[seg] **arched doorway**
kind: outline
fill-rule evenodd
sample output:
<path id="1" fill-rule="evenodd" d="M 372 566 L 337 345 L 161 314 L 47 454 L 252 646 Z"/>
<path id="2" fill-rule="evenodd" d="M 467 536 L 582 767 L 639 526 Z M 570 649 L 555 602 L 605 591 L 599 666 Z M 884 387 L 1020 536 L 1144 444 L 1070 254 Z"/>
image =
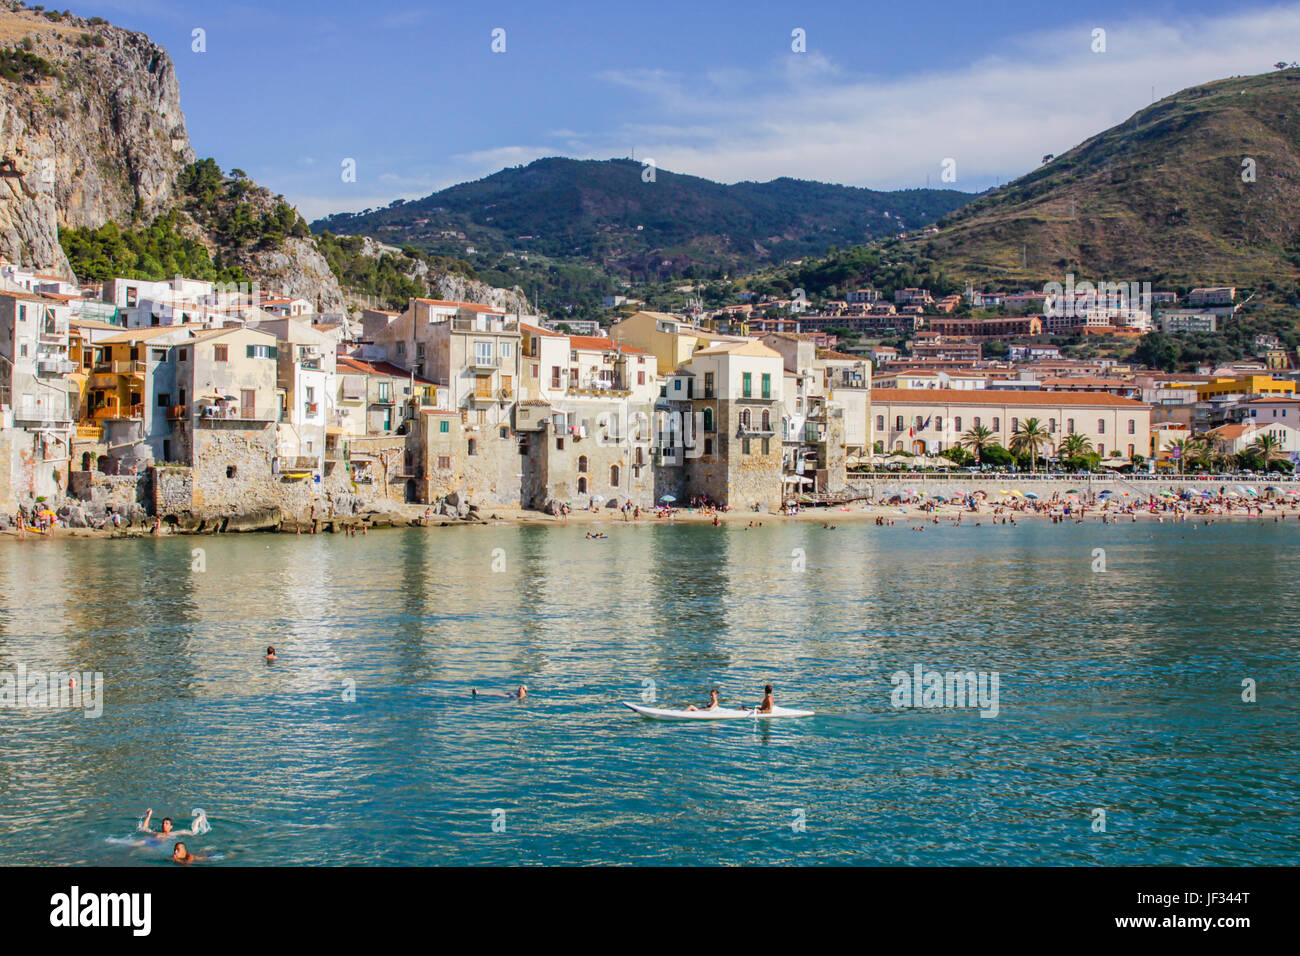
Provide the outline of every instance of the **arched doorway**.
<path id="1" fill-rule="evenodd" d="M 577 481 L 577 490 L 579 495 L 585 495 L 588 491 L 588 479 L 585 477 L 579 477 Z"/>

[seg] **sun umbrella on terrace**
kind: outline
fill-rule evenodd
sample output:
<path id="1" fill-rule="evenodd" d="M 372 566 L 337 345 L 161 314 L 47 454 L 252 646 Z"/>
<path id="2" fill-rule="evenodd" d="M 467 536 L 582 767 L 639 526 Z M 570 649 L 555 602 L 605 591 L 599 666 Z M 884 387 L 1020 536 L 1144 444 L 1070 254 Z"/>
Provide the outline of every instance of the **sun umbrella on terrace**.
<path id="1" fill-rule="evenodd" d="M 660 499 L 661 502 L 671 503 L 677 500 L 675 497 L 670 494 L 665 494 Z"/>

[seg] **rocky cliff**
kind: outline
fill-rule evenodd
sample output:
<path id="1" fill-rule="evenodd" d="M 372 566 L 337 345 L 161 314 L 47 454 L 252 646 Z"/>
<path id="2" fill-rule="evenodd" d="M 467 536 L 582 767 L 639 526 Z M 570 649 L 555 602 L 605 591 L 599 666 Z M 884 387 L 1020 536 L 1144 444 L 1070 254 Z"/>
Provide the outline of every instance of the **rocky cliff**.
<path id="1" fill-rule="evenodd" d="M 97 228 L 110 220 L 126 227 L 136 217 L 145 222 L 185 201 L 177 189 L 177 174 L 195 159 L 186 128 L 175 69 L 167 52 L 144 35 L 96 21 L 32 11 L 2 9 L 0 17 L 0 95 L 0 257 L 72 278 L 72 271 L 57 238 L 60 227 Z M 197 234 L 212 251 L 222 250 L 262 287 L 313 300 L 323 312 L 342 312 L 346 306 L 338 282 L 311 239 L 288 238 L 275 249 L 230 249 L 219 237 L 199 230 Z"/>
<path id="2" fill-rule="evenodd" d="M 0 49 L 34 67 L 14 79 L 10 70 L 0 81 L 0 255 L 15 262 L 72 275 L 57 239 L 59 226 L 98 226 L 109 220 L 128 222 L 134 209 L 151 218 L 171 204 L 176 173 L 193 158 L 179 102 L 179 89 L 173 65 L 166 52 L 143 35 L 70 17 L 53 20 L 32 11 L 0 11 Z"/>

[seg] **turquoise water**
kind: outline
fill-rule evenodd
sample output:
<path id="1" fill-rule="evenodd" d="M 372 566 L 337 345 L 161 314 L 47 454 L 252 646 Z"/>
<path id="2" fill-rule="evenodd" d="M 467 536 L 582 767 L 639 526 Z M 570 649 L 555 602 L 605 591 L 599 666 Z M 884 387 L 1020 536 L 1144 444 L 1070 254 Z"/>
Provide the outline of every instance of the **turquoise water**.
<path id="1" fill-rule="evenodd" d="M 1300 525 L 1021 524 L 1017 527 L 839 527 L 768 522 L 759 530 L 689 526 L 612 527 L 605 541 L 585 541 L 583 528 L 497 527 L 396 531 L 359 537 L 262 535 L 122 541 L 0 541 L 0 671 L 76 668 L 105 674 L 104 715 L 0 709 L 0 864 L 156 864 L 164 851 L 120 845 L 146 807 L 187 822 L 191 808 L 204 807 L 214 829 L 186 842 L 219 865 L 548 863 L 1139 864 L 1300 864 L 1297 810 L 1297 583 L 1292 561 Z M 999 672 L 1000 714 L 990 720 L 969 709 L 893 709 L 889 673 L 915 666 Z M 812 720 L 680 725 L 641 720 L 617 702 L 640 699 L 650 680 L 663 706 L 700 702 L 716 682 L 725 702 L 756 702 L 763 682 L 774 682 L 778 702 L 817 710 Z M 469 702 L 469 687 L 502 691 L 527 683 L 529 701 Z M 1242 679 L 1258 681 L 1258 702 L 1241 701 Z M 1091 571 L 1097 547 L 1106 549 L 1106 573 Z M 1106 832 L 1093 832 L 1094 808 L 1106 809 Z M 203 548 L 206 570 L 192 571 L 192 548 Z M 268 643 L 281 653 L 272 666 L 260 658 Z"/>

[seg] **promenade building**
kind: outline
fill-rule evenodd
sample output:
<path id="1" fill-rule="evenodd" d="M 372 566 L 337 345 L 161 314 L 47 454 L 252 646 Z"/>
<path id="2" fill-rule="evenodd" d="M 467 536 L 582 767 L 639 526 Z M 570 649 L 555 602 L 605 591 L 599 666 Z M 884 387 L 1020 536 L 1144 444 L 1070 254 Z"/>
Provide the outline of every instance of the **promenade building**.
<path id="1" fill-rule="evenodd" d="M 1049 437 L 1040 454 L 1051 457 L 1065 435 L 1080 434 L 1088 438 L 1094 450 L 1105 459 L 1145 455 L 1150 446 L 1150 405 L 1106 393 L 946 389 L 924 390 L 873 388 L 871 407 L 877 446 L 883 451 L 903 450 L 915 454 L 933 454 L 956 446 L 964 434 L 977 425 L 991 430 L 993 440 L 1006 448 L 1022 422 L 1035 417 Z"/>

